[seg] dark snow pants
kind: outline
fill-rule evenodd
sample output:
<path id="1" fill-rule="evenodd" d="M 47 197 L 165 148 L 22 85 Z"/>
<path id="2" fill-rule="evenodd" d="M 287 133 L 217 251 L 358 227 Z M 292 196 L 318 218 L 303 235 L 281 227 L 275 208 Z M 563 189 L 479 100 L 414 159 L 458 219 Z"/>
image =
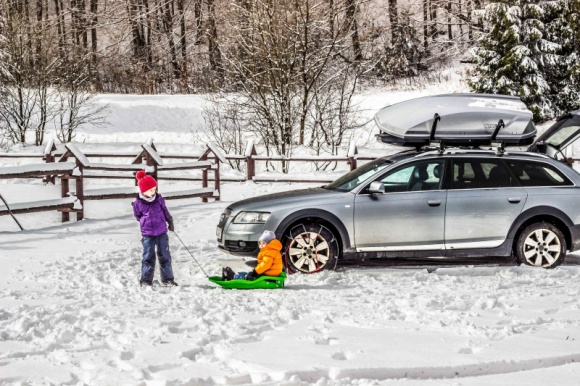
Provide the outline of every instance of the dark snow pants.
<path id="1" fill-rule="evenodd" d="M 156 248 L 157 250 L 157 257 L 159 261 L 160 269 L 161 282 L 163 282 L 174 279 L 171 262 L 171 257 L 169 249 L 168 236 L 166 232 L 157 236 L 143 236 L 142 240 L 143 250 L 141 281 L 151 283 L 153 279 L 154 275 L 156 260 Z"/>

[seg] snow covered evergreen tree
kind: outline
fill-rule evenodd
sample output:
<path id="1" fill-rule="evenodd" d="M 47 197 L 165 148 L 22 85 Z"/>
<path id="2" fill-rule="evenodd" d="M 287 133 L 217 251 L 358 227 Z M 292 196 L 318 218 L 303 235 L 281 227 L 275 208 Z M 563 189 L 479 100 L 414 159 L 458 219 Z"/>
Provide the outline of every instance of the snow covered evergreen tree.
<path id="1" fill-rule="evenodd" d="M 544 77 L 544 69 L 545 59 L 552 55 L 555 47 L 543 39 L 544 27 L 542 20 L 544 12 L 538 2 L 522 0 L 495 0 L 487 6 L 483 12 L 484 19 L 489 23 L 490 30 L 479 37 L 479 46 L 472 50 L 476 65 L 475 74 L 468 82 L 473 91 L 484 93 L 495 93 L 519 96 L 533 113 L 536 120 L 543 120 L 553 115 L 553 107 L 549 97 L 550 88 Z"/>
<path id="2" fill-rule="evenodd" d="M 550 10 L 551 21 L 547 29 L 550 37 L 560 45 L 560 55 L 557 63 L 547 75 L 552 91 L 554 102 L 562 114 L 580 108 L 580 0 L 561 0 L 553 4 Z M 560 4 L 559 8 L 553 5 Z"/>
<path id="3" fill-rule="evenodd" d="M 542 121 L 555 117 L 570 106 L 579 91 L 574 84 L 577 72 L 573 70 L 578 61 L 577 53 L 578 41 L 572 38 L 574 30 L 570 24 L 577 18 L 572 11 L 572 3 L 576 3 L 580 0 L 557 0 L 553 1 L 527 0 L 494 0 L 483 10 L 483 15 L 490 29 L 478 38 L 479 45 L 471 51 L 476 63 L 474 76 L 467 81 L 474 92 L 501 94 L 519 96 L 533 113 L 535 121 Z"/>

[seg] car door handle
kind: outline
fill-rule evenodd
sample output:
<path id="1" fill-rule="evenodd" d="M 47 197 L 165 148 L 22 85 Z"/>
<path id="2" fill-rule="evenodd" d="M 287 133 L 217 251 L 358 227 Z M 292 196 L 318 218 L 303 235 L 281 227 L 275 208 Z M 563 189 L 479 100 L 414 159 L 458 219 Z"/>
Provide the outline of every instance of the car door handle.
<path id="1" fill-rule="evenodd" d="M 441 204 L 441 200 L 428 200 L 427 202 L 429 206 L 436 207 L 434 206 L 439 206 Z"/>
<path id="2" fill-rule="evenodd" d="M 508 202 L 512 203 L 516 204 L 514 203 L 519 203 L 521 201 L 521 197 L 508 197 Z"/>

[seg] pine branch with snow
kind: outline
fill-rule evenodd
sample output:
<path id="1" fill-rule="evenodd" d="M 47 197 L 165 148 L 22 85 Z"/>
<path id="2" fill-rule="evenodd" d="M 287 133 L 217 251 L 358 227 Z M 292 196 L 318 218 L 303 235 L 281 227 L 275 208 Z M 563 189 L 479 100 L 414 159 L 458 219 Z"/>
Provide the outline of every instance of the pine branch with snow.
<path id="1" fill-rule="evenodd" d="M 577 0 L 572 1 L 560 0 L 550 1 L 516 0 L 495 0 L 484 9 L 484 17 L 489 26 L 489 31 L 481 34 L 478 40 L 478 46 L 470 51 L 476 64 L 474 75 L 467 81 L 473 91 L 484 93 L 496 93 L 508 95 L 519 96 L 533 113 L 536 121 L 543 121 L 554 117 L 578 104 L 577 55 L 578 39 L 574 35 L 574 21 L 578 19 Z"/>

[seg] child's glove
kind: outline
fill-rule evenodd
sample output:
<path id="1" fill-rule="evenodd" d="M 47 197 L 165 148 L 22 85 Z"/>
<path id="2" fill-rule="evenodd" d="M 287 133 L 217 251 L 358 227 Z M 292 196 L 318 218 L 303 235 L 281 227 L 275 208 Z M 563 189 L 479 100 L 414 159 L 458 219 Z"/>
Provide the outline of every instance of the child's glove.
<path id="1" fill-rule="evenodd" d="M 170 220 L 168 223 L 168 230 L 174 232 L 175 229 L 174 226 L 173 220 Z"/>
<path id="2" fill-rule="evenodd" d="M 250 280 L 251 281 L 256 279 L 260 276 L 255 270 L 251 270 L 253 271 L 249 272 L 245 278 L 246 280 Z"/>

